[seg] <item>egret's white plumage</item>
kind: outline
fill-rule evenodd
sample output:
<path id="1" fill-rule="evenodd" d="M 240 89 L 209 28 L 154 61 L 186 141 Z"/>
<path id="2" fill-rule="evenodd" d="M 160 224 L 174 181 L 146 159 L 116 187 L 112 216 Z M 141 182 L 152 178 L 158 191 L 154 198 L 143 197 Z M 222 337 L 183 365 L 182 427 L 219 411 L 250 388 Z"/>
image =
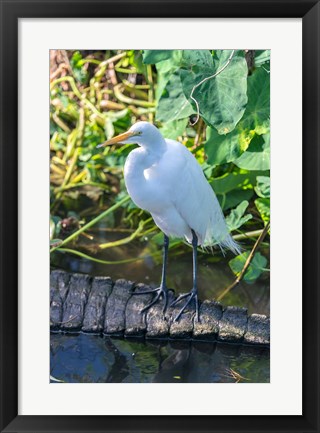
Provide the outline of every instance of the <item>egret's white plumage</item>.
<path id="1" fill-rule="evenodd" d="M 185 146 L 174 140 L 165 139 L 157 128 L 148 122 L 137 122 L 127 132 L 107 141 L 98 147 L 120 143 L 136 143 L 140 146 L 131 152 L 127 158 L 124 169 L 125 182 L 129 194 L 137 206 L 150 212 L 156 224 L 164 233 L 163 266 L 160 286 L 158 288 L 136 293 L 154 293 L 155 297 L 151 303 L 143 308 L 142 312 L 146 311 L 162 297 L 164 301 L 163 312 L 168 308 L 169 290 L 166 284 L 166 274 L 169 240 L 170 236 L 185 238 L 192 244 L 193 252 L 193 287 L 189 293 L 180 295 L 171 305 L 176 305 L 182 300 L 188 298 L 185 304 L 177 315 L 175 320 L 179 319 L 192 300 L 195 300 L 196 320 L 200 321 L 197 282 L 197 245 L 208 246 L 218 244 L 222 249 L 227 248 L 235 253 L 239 253 L 239 247 L 230 235 L 219 203 L 211 187 L 207 181 L 198 162 Z"/>
<path id="2" fill-rule="evenodd" d="M 124 171 L 125 182 L 129 194 L 137 206 L 150 212 L 156 224 L 166 235 L 181 238 L 185 238 L 192 243 L 192 228 L 197 236 L 199 245 L 206 246 L 217 244 L 223 249 L 228 248 L 235 253 L 239 253 L 239 247 L 229 234 L 221 208 L 213 190 L 206 179 L 200 166 L 195 158 L 187 148 L 179 142 L 164 138 L 156 127 L 147 122 L 138 122 L 131 127 L 127 133 L 131 136 L 122 142 L 139 144 L 138 148 L 130 152 L 125 164 Z"/>

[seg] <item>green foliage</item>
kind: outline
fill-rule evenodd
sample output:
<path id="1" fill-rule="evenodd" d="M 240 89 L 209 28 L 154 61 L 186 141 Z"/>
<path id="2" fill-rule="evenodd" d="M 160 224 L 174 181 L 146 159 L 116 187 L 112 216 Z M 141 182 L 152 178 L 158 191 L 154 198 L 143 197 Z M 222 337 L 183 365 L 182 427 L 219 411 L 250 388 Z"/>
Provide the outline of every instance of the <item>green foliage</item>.
<path id="1" fill-rule="evenodd" d="M 72 56 L 70 60 L 70 64 L 72 68 L 73 73 L 76 79 L 82 84 L 86 84 L 88 81 L 89 76 L 88 71 L 84 68 L 83 59 L 81 53 L 77 50 Z M 67 101 L 66 98 L 65 101 Z"/>
<path id="2" fill-rule="evenodd" d="M 247 232 L 261 233 L 270 216 L 270 50 L 254 51 L 254 61 L 248 70 L 244 51 L 218 50 L 119 50 L 98 52 L 72 51 L 67 52 L 72 71 L 66 76 L 56 76 L 51 83 L 50 129 L 51 171 L 51 205 L 53 217 L 50 224 L 51 239 L 57 240 L 61 234 L 59 220 L 64 218 L 70 210 L 77 210 L 82 224 L 87 224 L 115 203 L 121 203 L 117 210 L 110 213 L 104 220 L 109 229 L 118 228 L 135 233 L 141 221 L 146 221 L 143 231 L 137 233 L 136 238 L 143 238 L 145 233 L 150 233 L 151 250 L 158 253 L 162 240 L 148 214 L 137 208 L 131 200 L 123 201 L 127 194 L 123 179 L 123 165 L 128 154 L 134 146 L 128 146 L 97 149 L 97 145 L 109 138 L 125 131 L 137 120 L 145 120 L 155 123 L 166 138 L 179 139 L 197 158 L 225 213 L 228 226 L 233 235 L 239 236 L 246 249 L 250 249 L 257 238 L 245 236 Z M 251 281 L 258 271 L 265 267 L 264 258 L 257 255 L 246 274 L 245 281 Z M 181 242 L 175 241 L 170 244 L 177 253 L 185 248 Z M 231 262 L 234 268 L 243 264 L 245 254 Z M 200 120 L 193 126 L 188 119 L 195 119 L 199 107 Z"/>
<path id="3" fill-rule="evenodd" d="M 253 283 L 265 270 L 266 272 L 266 267 L 268 262 L 266 258 L 261 254 L 258 251 L 254 256 L 254 257 L 244 275 L 243 280 L 249 283 Z M 238 276 L 242 270 L 249 255 L 249 251 L 244 253 L 230 260 L 229 265 L 234 274 Z"/>
<path id="4" fill-rule="evenodd" d="M 265 198 L 269 198 L 270 196 L 270 178 L 267 176 L 257 176 L 257 183 L 255 189 L 256 192 L 259 197 Z"/>
<path id="5" fill-rule="evenodd" d="M 230 64 L 219 74 L 214 78 L 206 80 L 200 85 L 202 81 L 211 76 L 223 68 L 228 61 L 231 51 L 225 50 L 218 50 L 213 54 L 208 50 L 170 50 L 166 51 L 156 50 L 145 50 L 144 55 L 144 63 L 156 63 L 159 75 L 159 79 L 157 119 L 161 121 L 170 121 L 189 116 L 196 109 L 196 105 L 190 94 L 198 101 L 201 115 L 208 125 L 215 127 L 220 134 L 225 134 L 233 130 L 244 113 L 247 100 L 247 66 L 243 54 L 236 52 Z M 169 106 L 171 113 L 167 112 Z"/>
<path id="6" fill-rule="evenodd" d="M 191 105 L 188 101 L 184 94 L 179 72 L 175 71 L 171 76 L 167 83 L 165 88 L 159 100 L 156 116 L 156 119 L 161 122 L 172 122 L 174 121 L 188 118 L 194 111 Z"/>
<path id="7" fill-rule="evenodd" d="M 255 204 L 261 216 L 261 217 L 265 224 L 266 223 L 270 221 L 270 199 L 268 198 L 259 198 L 255 200 Z"/>
<path id="8" fill-rule="evenodd" d="M 208 156 L 208 162 L 214 165 L 219 165 L 225 163 L 232 162 L 241 168 L 249 170 L 269 170 L 270 166 L 270 141 L 269 134 L 270 100 L 270 81 L 269 74 L 262 68 L 255 71 L 252 75 L 248 77 L 248 103 L 243 117 L 235 129 L 229 134 L 219 136 L 215 129 L 208 128 L 207 133 L 207 140 L 205 144 L 205 149 Z M 261 137 L 261 133 L 266 135 Z"/>
<path id="9" fill-rule="evenodd" d="M 254 194 L 253 189 L 253 185 L 255 184 L 256 172 L 243 171 L 243 173 L 235 172 L 227 173 L 220 177 L 215 178 L 211 180 L 211 184 L 214 190 L 223 209 L 226 210 L 232 208 L 236 206 L 244 200 L 250 200 Z"/>
<path id="10" fill-rule="evenodd" d="M 270 117 L 270 50 L 256 51 L 253 70 L 249 76 L 243 52 L 237 51 L 231 56 L 231 50 L 210 51 L 206 50 L 146 50 L 143 54 L 143 62 L 150 64 L 155 64 L 158 72 L 158 84 L 156 119 L 162 123 L 162 132 L 169 138 L 175 138 L 181 134 L 188 117 L 197 110 L 196 104 L 191 98 L 191 93 L 199 104 L 200 115 L 207 125 L 204 150 L 207 157 L 206 174 L 224 210 L 232 209 L 252 199 L 264 223 L 268 220 L 268 204 L 266 198 L 270 198 L 266 194 L 268 189 L 270 162 L 270 135 L 269 131 Z M 249 222 L 250 218 L 240 219 L 242 226 Z M 214 174 L 220 172 L 220 177 Z M 203 84 L 196 86 L 203 80 Z"/>
<path id="11" fill-rule="evenodd" d="M 244 146 L 241 143 L 241 138 L 238 130 L 233 130 L 230 134 L 226 135 L 219 135 L 216 129 L 208 127 L 207 130 L 207 140 L 205 143 L 205 150 L 208 157 L 208 163 L 215 166 L 235 161 L 241 154 Z"/>
<path id="12" fill-rule="evenodd" d="M 173 52 L 173 50 L 143 50 L 143 62 L 146 64 L 154 64 L 164 60 L 166 60 L 170 58 Z"/>
<path id="13" fill-rule="evenodd" d="M 251 76 L 248 77 L 248 103 L 242 121 L 244 127 L 250 130 L 254 130 L 258 134 L 263 134 L 269 132 L 270 112 L 270 73 L 263 68 L 257 68 Z"/>
<path id="14" fill-rule="evenodd" d="M 244 215 L 246 210 L 249 206 L 249 202 L 245 200 L 239 204 L 235 209 L 231 210 L 230 214 L 226 217 L 226 219 L 227 225 L 230 231 L 233 231 L 237 229 L 251 219 L 252 219 L 252 215 L 248 214 Z"/>
<path id="15" fill-rule="evenodd" d="M 258 67 L 263 65 L 267 66 L 270 65 L 270 50 L 257 50 L 255 53 L 255 66 Z"/>
<path id="16" fill-rule="evenodd" d="M 270 170 L 270 137 L 269 133 L 264 135 L 255 135 L 250 144 L 247 150 L 238 158 L 234 162 L 237 166 L 243 169 L 248 170 Z"/>
<path id="17" fill-rule="evenodd" d="M 183 89 L 186 97 L 192 104 L 195 109 L 195 104 L 190 97 L 194 88 L 193 96 L 198 102 L 201 116 L 209 126 L 216 128 L 219 134 L 224 134 L 232 132 L 244 113 L 247 101 L 247 66 L 244 57 L 238 54 L 235 55 L 229 65 L 219 74 L 215 77 L 207 80 L 195 88 L 200 83 L 205 79 L 222 69 L 227 62 L 231 52 L 227 50 L 222 51 L 218 50 L 213 57 L 207 50 L 206 60 L 203 59 L 201 63 L 195 63 L 198 55 L 190 56 L 190 63 L 197 65 L 189 69 L 181 69 L 180 73 Z"/>
<path id="18" fill-rule="evenodd" d="M 188 120 L 187 118 L 183 119 L 167 122 L 160 128 L 160 130 L 164 137 L 177 140 L 176 139 L 180 136 L 182 136 L 187 126 Z"/>

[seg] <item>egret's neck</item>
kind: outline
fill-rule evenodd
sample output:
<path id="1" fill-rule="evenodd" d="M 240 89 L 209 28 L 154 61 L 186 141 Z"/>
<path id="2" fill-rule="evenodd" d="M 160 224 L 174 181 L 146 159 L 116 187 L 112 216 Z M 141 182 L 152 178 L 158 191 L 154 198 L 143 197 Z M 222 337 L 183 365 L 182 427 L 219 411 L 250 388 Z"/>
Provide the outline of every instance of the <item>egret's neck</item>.
<path id="1" fill-rule="evenodd" d="M 165 152 L 167 145 L 165 140 L 161 133 L 156 129 L 152 131 L 152 135 L 150 134 L 145 134 L 140 137 L 139 136 L 138 142 L 139 146 L 149 155 L 154 157 L 162 155 Z"/>
<path id="2" fill-rule="evenodd" d="M 161 149 L 149 149 L 142 146 L 130 152 L 125 163 L 124 170 L 124 176 L 127 189 L 134 202 L 141 208 L 146 209 L 139 198 L 143 192 L 147 193 L 150 187 L 148 181 L 152 175 L 154 168 L 156 167 L 166 150 L 166 143 L 163 139 L 164 147 L 161 146 Z"/>
<path id="3" fill-rule="evenodd" d="M 125 179 L 131 179 L 135 182 L 140 182 L 145 180 L 145 171 L 149 169 L 153 166 L 157 164 L 165 152 L 166 150 L 166 143 L 164 139 L 160 146 L 156 148 L 152 148 L 141 145 L 130 153 L 127 158 L 124 169 Z"/>

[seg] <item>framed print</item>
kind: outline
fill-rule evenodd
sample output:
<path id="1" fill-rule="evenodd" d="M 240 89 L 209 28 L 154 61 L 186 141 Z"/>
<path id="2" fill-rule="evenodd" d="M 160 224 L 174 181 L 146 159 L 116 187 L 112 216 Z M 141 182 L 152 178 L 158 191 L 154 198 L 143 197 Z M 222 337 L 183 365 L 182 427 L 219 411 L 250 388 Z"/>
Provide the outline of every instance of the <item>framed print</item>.
<path id="1" fill-rule="evenodd" d="M 318 273 L 319 17 L 319 1 L 260 1 L 205 2 L 107 1 L 97 2 L 1 1 L 1 115 L 2 123 L 1 146 L 1 432 L 82 431 L 318 431 Z"/>

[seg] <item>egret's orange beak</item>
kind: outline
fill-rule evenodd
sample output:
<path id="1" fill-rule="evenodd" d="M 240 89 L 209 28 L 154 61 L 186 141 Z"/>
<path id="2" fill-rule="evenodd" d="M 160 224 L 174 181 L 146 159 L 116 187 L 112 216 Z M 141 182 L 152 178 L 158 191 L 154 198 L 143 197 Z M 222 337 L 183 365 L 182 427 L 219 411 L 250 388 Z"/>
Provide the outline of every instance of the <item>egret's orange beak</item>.
<path id="1" fill-rule="evenodd" d="M 131 137 L 137 135 L 133 132 L 128 131 L 126 132 L 121 134 L 117 136 L 98 145 L 97 148 L 103 147 L 111 145 L 118 143 L 122 143 L 121 142 L 126 140 Z"/>

